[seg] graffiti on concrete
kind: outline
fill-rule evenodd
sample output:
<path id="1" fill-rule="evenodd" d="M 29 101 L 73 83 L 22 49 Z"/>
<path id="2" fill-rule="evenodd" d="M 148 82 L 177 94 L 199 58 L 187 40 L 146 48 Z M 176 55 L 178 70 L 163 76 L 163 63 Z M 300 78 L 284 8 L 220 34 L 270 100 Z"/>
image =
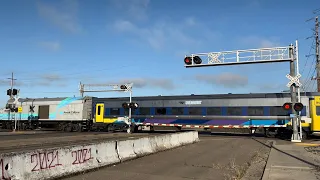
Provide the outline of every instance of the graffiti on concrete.
<path id="1" fill-rule="evenodd" d="M 59 153 L 57 150 L 53 150 L 55 151 L 39 153 L 35 153 L 31 155 L 31 163 L 34 164 L 33 169 L 30 171 L 37 171 L 54 168 L 58 166 L 62 166 L 62 165 L 59 161 Z"/>
<path id="2" fill-rule="evenodd" d="M 71 152 L 71 154 L 74 159 L 74 161 L 72 163 L 73 165 L 78 164 L 82 164 L 92 159 L 93 159 L 91 151 L 91 148 L 81 148 L 83 149 L 76 150 Z"/>

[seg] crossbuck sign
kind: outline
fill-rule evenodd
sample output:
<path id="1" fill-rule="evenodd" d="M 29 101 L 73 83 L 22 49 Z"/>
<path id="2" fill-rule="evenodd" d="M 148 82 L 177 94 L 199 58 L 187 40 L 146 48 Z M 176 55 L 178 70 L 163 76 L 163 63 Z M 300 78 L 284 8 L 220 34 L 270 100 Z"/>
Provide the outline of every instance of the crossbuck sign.
<path id="1" fill-rule="evenodd" d="M 289 87 L 294 83 L 298 86 L 300 87 L 302 85 L 299 81 L 299 79 L 301 76 L 302 75 L 298 74 L 294 77 L 290 76 L 292 75 L 287 74 L 286 76 L 290 81 L 287 85 L 287 87 Z"/>

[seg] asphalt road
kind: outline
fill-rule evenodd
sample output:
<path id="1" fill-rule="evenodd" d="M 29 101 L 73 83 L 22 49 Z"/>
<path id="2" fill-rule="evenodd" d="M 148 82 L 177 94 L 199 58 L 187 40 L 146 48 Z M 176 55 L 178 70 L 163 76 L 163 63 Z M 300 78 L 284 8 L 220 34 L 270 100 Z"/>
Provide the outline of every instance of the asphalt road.
<path id="1" fill-rule="evenodd" d="M 256 153 L 262 149 L 269 149 L 264 143 L 268 140 L 266 138 L 258 137 L 253 138 L 244 135 L 240 136 L 210 135 L 202 135 L 200 137 L 200 142 L 171 150 L 154 154 L 130 161 L 109 167 L 105 167 L 95 171 L 89 172 L 85 174 L 65 178 L 64 180 L 84 180 L 88 179 L 101 180 L 107 179 L 114 180 L 140 180 L 144 179 L 161 180 L 172 180 L 199 179 L 203 180 L 214 179 L 218 180 L 231 179 L 241 176 L 245 171 L 246 167 Z"/>

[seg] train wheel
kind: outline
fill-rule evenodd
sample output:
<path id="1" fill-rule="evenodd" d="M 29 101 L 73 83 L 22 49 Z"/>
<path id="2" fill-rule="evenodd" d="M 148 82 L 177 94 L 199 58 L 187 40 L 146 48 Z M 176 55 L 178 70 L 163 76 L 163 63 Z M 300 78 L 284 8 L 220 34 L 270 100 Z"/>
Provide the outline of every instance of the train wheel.
<path id="1" fill-rule="evenodd" d="M 78 124 L 72 124 L 72 129 L 77 132 L 81 132 L 82 127 L 80 123 L 76 123 Z"/>
<path id="2" fill-rule="evenodd" d="M 64 128 L 64 131 L 67 132 L 72 132 L 72 124 L 66 124 Z"/>
<path id="3" fill-rule="evenodd" d="M 265 133 L 264 131 L 266 137 L 271 138 L 272 138 L 276 137 L 277 133 L 277 130 L 272 128 L 266 128 L 264 129 Z"/>
<path id="4" fill-rule="evenodd" d="M 64 131 L 64 124 L 60 123 L 58 125 L 58 131 Z"/>
<path id="5" fill-rule="evenodd" d="M 309 133 L 303 130 L 302 133 L 302 140 L 306 140 L 309 139 Z"/>

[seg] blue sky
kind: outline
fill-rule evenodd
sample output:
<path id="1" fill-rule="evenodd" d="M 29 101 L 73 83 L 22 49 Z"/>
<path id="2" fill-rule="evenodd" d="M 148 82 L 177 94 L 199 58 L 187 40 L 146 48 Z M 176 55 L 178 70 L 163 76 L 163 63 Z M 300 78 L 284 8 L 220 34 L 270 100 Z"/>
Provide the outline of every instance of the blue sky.
<path id="1" fill-rule="evenodd" d="M 197 1 L 183 0 L 170 1 L 166 0 L 96 0 L 86 1 L 82 0 L 28 1 L 3 1 L 0 7 L 0 62 L 0 86 L 1 90 L 0 99 L 2 105 L 7 98 L 6 92 L 10 84 L 7 79 L 13 70 L 16 79 L 16 87 L 21 90 L 21 97 L 57 97 L 79 95 L 78 88 L 79 82 L 88 83 L 114 83 L 127 81 L 134 82 L 134 95 L 140 96 L 147 95 L 159 95 L 224 93 L 277 92 L 284 90 L 288 81 L 285 76 L 289 71 L 289 63 L 281 63 L 185 69 L 183 62 L 184 55 L 190 53 L 284 46 L 299 40 L 300 56 L 300 67 L 303 79 L 310 79 L 313 71 L 314 57 L 306 58 L 312 44 L 312 39 L 306 40 L 313 32 L 314 22 L 304 22 L 313 16 L 312 11 L 320 6 L 317 0 L 300 1 L 250 0 L 237 1 L 233 0 L 201 0 Z M 102 97 L 117 96 L 128 96 L 122 93 L 87 93 L 87 95 Z M 310 89 L 313 82 L 305 81 Z"/>

